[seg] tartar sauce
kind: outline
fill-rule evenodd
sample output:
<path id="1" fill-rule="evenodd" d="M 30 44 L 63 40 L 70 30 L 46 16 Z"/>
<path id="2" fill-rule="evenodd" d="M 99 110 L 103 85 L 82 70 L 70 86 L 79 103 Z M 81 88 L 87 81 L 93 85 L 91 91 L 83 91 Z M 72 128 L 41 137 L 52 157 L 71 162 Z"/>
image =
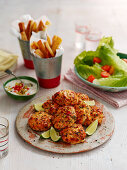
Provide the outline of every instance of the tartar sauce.
<path id="1" fill-rule="evenodd" d="M 13 80 L 7 83 L 5 87 L 5 89 L 9 92 L 13 94 L 22 96 L 35 94 L 37 90 L 37 84 L 29 80 L 21 79 L 23 83 L 22 84 L 20 80 Z"/>

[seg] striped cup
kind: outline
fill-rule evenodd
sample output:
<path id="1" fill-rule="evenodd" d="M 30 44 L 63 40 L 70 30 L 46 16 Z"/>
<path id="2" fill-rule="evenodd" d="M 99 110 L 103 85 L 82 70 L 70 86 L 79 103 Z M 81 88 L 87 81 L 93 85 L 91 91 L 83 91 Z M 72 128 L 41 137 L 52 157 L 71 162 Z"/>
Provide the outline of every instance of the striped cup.
<path id="1" fill-rule="evenodd" d="M 0 116 L 0 158 L 2 158 L 6 156 L 7 156 L 8 152 L 8 145 L 9 131 L 9 121 L 5 118 Z"/>

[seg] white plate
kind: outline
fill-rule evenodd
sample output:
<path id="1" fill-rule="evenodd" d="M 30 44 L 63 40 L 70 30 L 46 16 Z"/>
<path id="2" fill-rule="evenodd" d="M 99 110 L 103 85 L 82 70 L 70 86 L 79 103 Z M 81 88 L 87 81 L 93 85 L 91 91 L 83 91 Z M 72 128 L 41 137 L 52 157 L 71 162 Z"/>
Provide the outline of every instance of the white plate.
<path id="1" fill-rule="evenodd" d="M 87 137 L 85 142 L 80 144 L 72 145 L 67 144 L 62 142 L 54 142 L 49 139 L 40 140 L 39 137 L 39 133 L 37 133 L 34 131 L 27 125 L 28 119 L 32 112 L 33 106 L 33 104 L 37 103 L 44 102 L 46 101 L 48 97 L 44 96 L 43 97 L 37 98 L 20 110 L 19 114 L 17 115 L 16 122 L 16 128 L 18 133 L 25 142 L 26 140 L 26 142 L 34 147 L 38 148 L 42 150 L 57 153 L 68 153 L 68 154 L 72 153 L 76 153 L 88 151 L 93 149 L 101 145 L 107 141 L 108 140 L 109 140 L 112 135 L 114 131 L 114 119 L 111 113 L 109 113 L 105 107 L 100 103 L 96 101 L 96 104 L 101 107 L 102 110 L 103 108 L 104 116 L 103 121 L 101 125 L 101 126 L 98 127 L 96 132 L 91 136 Z"/>

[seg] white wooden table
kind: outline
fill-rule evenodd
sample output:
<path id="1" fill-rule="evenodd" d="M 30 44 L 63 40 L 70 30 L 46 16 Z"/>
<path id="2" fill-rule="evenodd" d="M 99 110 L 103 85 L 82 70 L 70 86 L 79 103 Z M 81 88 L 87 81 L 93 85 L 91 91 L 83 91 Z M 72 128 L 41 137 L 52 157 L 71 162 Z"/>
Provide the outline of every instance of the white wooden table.
<path id="1" fill-rule="evenodd" d="M 0 48 L 9 50 L 19 55 L 18 66 L 16 73 L 18 75 L 29 75 L 35 77 L 34 71 L 27 69 L 23 66 L 23 62 L 18 42 L 9 32 L 11 22 L 23 14 L 29 13 L 36 17 L 44 14 L 48 16 L 52 22 L 50 33 L 60 35 L 63 39 L 63 44 L 65 51 L 63 61 L 62 76 L 72 64 L 76 53 L 74 47 L 74 23 L 77 18 L 84 18 L 85 24 L 90 24 L 94 27 L 99 30 L 105 35 L 111 35 L 115 41 L 115 47 L 121 51 L 127 53 L 127 0 L 64 0 L 46 0 L 48 1 L 40 0 L 37 1 L 33 0 L 0 0 Z M 15 127 L 15 119 L 20 109 L 30 101 L 25 102 L 15 101 L 8 97 L 3 90 L 2 84 L 10 77 L 5 78 L 0 80 L 0 115 L 4 116 L 8 119 L 10 124 L 9 141 L 9 152 L 8 156 L 0 161 L 0 170 L 55 170 L 57 169 L 66 170 L 127 170 L 127 106 L 119 109 L 116 109 L 101 100 L 101 102 L 106 105 L 115 118 L 115 132 L 111 139 L 105 144 L 98 148 L 86 153 L 66 155 L 62 155 L 44 152 L 33 147 L 23 141 L 16 132 Z M 51 91 L 57 91 L 61 89 L 69 88 L 73 90 L 81 90 L 76 87 L 62 80 L 61 85 L 54 89 L 46 89 L 40 88 L 40 90 L 36 97 L 44 95 L 49 95 Z"/>

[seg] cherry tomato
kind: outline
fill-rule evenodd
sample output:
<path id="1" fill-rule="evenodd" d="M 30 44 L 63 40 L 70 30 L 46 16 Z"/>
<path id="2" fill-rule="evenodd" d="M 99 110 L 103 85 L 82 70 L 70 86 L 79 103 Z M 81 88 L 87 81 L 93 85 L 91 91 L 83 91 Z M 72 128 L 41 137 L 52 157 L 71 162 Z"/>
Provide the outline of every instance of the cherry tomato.
<path id="1" fill-rule="evenodd" d="M 87 78 L 87 82 L 88 81 L 92 83 L 94 82 L 92 81 L 96 78 L 92 75 L 91 75 Z"/>
<path id="2" fill-rule="evenodd" d="M 110 74 L 108 72 L 104 71 L 101 72 L 101 77 L 106 78 L 110 76 Z"/>
<path id="3" fill-rule="evenodd" d="M 109 71 L 109 73 L 111 76 L 114 72 L 114 67 L 112 65 Z"/>
<path id="4" fill-rule="evenodd" d="M 121 59 L 124 61 L 127 63 L 127 59 Z"/>
<path id="5" fill-rule="evenodd" d="M 109 72 L 110 68 L 112 67 L 108 65 L 105 65 L 101 67 L 103 70 Z"/>
<path id="6" fill-rule="evenodd" d="M 93 59 L 93 63 L 101 63 L 101 59 L 97 57 L 94 57 Z"/>

